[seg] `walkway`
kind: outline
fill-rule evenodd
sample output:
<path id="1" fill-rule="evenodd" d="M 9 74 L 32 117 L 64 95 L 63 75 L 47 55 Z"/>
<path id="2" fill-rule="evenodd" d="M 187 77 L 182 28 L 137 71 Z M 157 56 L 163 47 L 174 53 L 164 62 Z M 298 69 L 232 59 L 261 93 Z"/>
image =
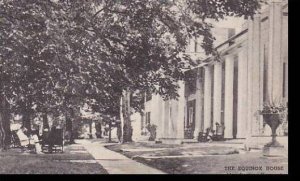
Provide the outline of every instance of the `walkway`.
<path id="1" fill-rule="evenodd" d="M 90 140 L 76 140 L 77 143 L 82 144 L 85 148 L 95 159 L 102 167 L 106 169 L 109 174 L 165 174 L 164 172 L 135 161 L 124 156 L 116 152 L 109 150 L 104 147 L 105 145 L 109 145 L 109 143 L 105 143 L 100 141 L 94 142 Z"/>

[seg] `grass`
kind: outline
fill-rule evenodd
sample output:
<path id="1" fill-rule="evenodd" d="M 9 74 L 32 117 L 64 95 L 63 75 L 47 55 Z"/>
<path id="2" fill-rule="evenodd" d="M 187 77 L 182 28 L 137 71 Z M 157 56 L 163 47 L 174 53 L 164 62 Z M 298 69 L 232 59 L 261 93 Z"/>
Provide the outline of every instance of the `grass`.
<path id="1" fill-rule="evenodd" d="M 137 151 L 131 152 L 129 151 L 123 152 L 122 149 L 132 149 L 141 147 L 153 147 L 145 145 L 146 143 L 141 144 L 133 143 L 128 144 L 107 146 L 108 149 L 118 152 L 126 156 L 139 162 L 158 169 L 170 174 L 286 174 L 288 171 L 287 158 L 283 157 L 271 158 L 263 157 L 261 152 L 247 152 L 243 154 L 238 154 L 234 150 L 227 147 L 216 146 L 204 147 L 190 147 L 188 148 L 181 145 L 178 148 L 174 145 L 168 145 L 169 149 L 154 151 Z M 161 156 L 182 155 L 188 153 L 200 152 L 203 156 L 196 157 L 166 158 L 163 157 L 159 158 L 144 158 L 145 155 Z M 274 171 L 266 170 L 267 166 L 279 167 L 284 170 L 278 170 Z M 245 170 L 252 166 L 261 166 L 263 170 Z M 235 170 L 227 170 L 227 166 L 233 166 Z M 160 144 L 156 144 L 156 148 L 158 148 Z M 239 170 L 239 168 L 243 168 L 243 170 Z M 161 146 L 165 148 L 165 145 Z"/>
<path id="2" fill-rule="evenodd" d="M 97 163 L 93 162 L 89 163 L 81 163 L 81 160 L 94 160 L 92 156 L 88 153 L 84 153 L 74 152 L 75 151 L 84 151 L 84 148 L 72 148 L 72 146 L 67 146 L 64 153 L 44 154 L 23 154 L 17 149 L 12 149 L 8 151 L 4 152 L 0 152 L 0 174 L 107 174 L 107 172 L 102 166 Z M 74 163 L 73 160 L 77 160 L 78 162 Z"/>
<path id="3" fill-rule="evenodd" d="M 237 150 L 229 147 L 215 146 L 208 146 L 204 147 L 202 146 L 200 150 L 199 147 L 192 147 L 184 145 L 172 145 L 164 144 L 142 143 L 136 143 L 132 142 L 134 143 L 130 143 L 119 145 L 121 144 L 105 146 L 109 149 L 120 153 L 121 153 L 130 158 L 134 157 L 153 156 L 172 156 L 193 155 L 200 155 L 198 154 L 205 155 L 222 155 L 233 154 L 237 154 L 238 152 Z M 165 149 L 160 150 L 138 151 L 139 148 L 163 148 Z M 136 150 L 134 151 L 123 151 L 127 149 Z"/>
<path id="4" fill-rule="evenodd" d="M 256 153 L 251 153 L 247 155 L 232 155 L 212 156 L 188 158 L 166 158 L 148 159 L 144 159 L 137 156 L 136 160 L 147 165 L 151 166 L 166 172 L 170 174 L 287 174 L 288 167 L 287 162 L 284 158 L 272 159 L 260 156 L 262 154 Z M 284 170 L 274 171 L 266 171 L 267 166 L 283 167 Z M 239 170 L 237 169 L 242 168 L 246 169 L 252 166 L 261 166 L 263 170 Z M 233 170 L 227 170 L 225 167 L 232 166 L 236 168 Z"/>

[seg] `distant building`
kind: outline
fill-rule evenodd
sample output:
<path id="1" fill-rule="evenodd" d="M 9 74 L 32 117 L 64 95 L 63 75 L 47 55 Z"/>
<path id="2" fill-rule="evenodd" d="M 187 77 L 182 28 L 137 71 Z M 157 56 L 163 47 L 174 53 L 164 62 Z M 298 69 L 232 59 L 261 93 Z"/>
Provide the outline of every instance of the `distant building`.
<path id="1" fill-rule="evenodd" d="M 214 61 L 212 56 L 208 58 L 192 70 L 197 74 L 195 81 L 191 82 L 179 82 L 180 88 L 178 92 L 180 96 L 178 100 L 163 101 L 161 97 L 157 95 L 149 96 L 145 104 L 145 113 L 143 117 L 134 116 L 135 120 L 140 119 L 141 121 L 136 129 L 139 129 L 138 133 L 142 134 L 145 125 L 149 123 L 157 125 L 157 139 L 165 141 L 172 140 L 197 139 L 198 133 L 203 131 L 207 128 L 211 128 L 215 129 L 215 123 L 219 123 L 225 125 L 225 131 L 224 138 L 231 139 L 246 138 L 248 144 L 261 142 L 265 143 L 269 141 L 270 131 L 269 127 L 263 123 L 262 116 L 258 114 L 258 110 L 261 110 L 264 103 L 267 99 L 267 95 L 271 95 L 271 99 L 282 100 L 287 102 L 288 98 L 288 2 L 280 0 L 269 1 L 269 6 L 263 9 L 261 13 L 256 15 L 253 20 L 248 20 L 236 35 L 233 29 L 214 29 L 219 44 L 216 48 L 222 57 L 220 62 Z M 199 50 L 197 43 L 191 43 L 187 52 L 195 56 L 203 56 Z M 282 136 L 283 142 L 287 144 L 286 129 L 280 128 L 277 133 Z M 192 132 L 192 134 L 187 134 L 187 132 Z"/>

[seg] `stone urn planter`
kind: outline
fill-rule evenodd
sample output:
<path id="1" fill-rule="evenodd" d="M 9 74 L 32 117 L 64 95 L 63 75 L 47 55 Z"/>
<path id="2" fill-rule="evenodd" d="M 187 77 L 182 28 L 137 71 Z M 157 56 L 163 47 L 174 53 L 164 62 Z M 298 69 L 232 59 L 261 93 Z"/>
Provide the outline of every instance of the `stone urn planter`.
<path id="1" fill-rule="evenodd" d="M 266 124 L 270 126 L 272 133 L 272 141 L 264 146 L 274 146 L 274 147 L 278 146 L 282 146 L 276 139 L 276 135 L 277 137 L 276 131 L 279 126 L 283 121 L 284 115 L 280 113 L 272 113 L 268 114 L 262 114 L 263 116 L 263 118 Z"/>
<path id="2" fill-rule="evenodd" d="M 280 124 L 282 124 L 285 118 L 287 108 L 282 104 L 277 105 L 271 104 L 273 105 L 265 105 L 262 111 L 260 111 L 260 112 L 263 117 L 264 122 L 271 128 L 272 134 L 271 133 L 272 138 L 271 142 L 268 143 L 264 146 L 263 151 L 263 155 L 266 156 L 282 156 L 284 151 L 284 146 L 279 143 L 276 139 L 277 133 L 276 135 L 276 131 Z"/>

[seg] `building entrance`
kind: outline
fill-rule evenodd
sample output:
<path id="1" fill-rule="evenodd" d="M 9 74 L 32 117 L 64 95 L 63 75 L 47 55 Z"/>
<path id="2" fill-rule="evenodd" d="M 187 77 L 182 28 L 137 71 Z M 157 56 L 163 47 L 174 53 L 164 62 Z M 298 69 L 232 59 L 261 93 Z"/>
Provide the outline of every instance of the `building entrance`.
<path id="1" fill-rule="evenodd" d="M 187 139 L 192 139 L 194 138 L 195 124 L 195 108 L 196 100 L 191 100 L 193 101 L 188 101 L 187 106 L 187 117 L 184 130 L 184 138 Z"/>

